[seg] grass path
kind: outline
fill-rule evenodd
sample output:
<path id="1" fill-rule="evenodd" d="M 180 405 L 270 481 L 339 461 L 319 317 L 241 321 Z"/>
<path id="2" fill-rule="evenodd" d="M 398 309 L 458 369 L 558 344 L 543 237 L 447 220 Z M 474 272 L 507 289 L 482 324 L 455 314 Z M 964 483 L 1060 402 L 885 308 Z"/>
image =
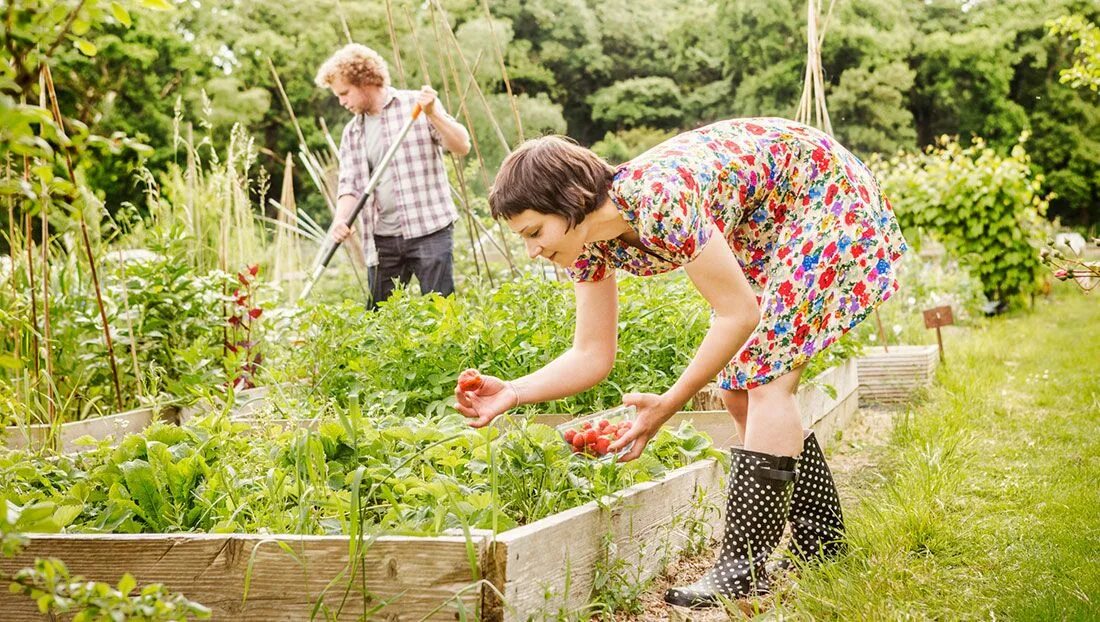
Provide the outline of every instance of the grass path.
<path id="1" fill-rule="evenodd" d="M 947 338 L 948 364 L 941 368 L 936 386 L 916 404 L 902 412 L 873 414 L 876 423 L 842 442 L 835 464 L 849 528 L 850 553 L 835 562 L 806 571 L 779 594 L 755 605 L 769 609 L 757 619 L 810 620 L 1100 620 L 1100 295 L 1083 296 L 1067 287 L 1029 313 L 1000 318 Z M 644 598 L 644 615 L 616 617 L 626 620 L 696 620 L 745 619 L 742 612 L 674 612 L 659 599 L 667 582 L 659 579 Z M 673 571 L 672 581 L 691 581 L 709 566 L 711 555 L 681 562 Z M 753 605 L 742 601 L 740 609 L 750 611 Z"/>
<path id="2" fill-rule="evenodd" d="M 803 575 L 770 615 L 786 619 L 888 620 L 903 619 L 968 620 L 1100 620 L 1100 298 L 1064 291 L 1031 313 L 992 321 L 949 345 L 949 358 L 928 398 L 897 418 L 889 444 L 881 450 L 876 477 L 866 477 L 858 503 L 848 508 L 852 552 L 842 560 Z"/>

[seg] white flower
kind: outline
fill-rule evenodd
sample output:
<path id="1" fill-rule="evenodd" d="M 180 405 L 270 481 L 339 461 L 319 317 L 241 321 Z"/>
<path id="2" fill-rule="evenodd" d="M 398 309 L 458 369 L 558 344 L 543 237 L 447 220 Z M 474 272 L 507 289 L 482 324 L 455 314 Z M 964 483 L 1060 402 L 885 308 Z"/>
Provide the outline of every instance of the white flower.
<path id="1" fill-rule="evenodd" d="M 903 328 L 900 324 L 894 324 L 892 328 L 895 335 L 899 335 L 902 332 Z"/>

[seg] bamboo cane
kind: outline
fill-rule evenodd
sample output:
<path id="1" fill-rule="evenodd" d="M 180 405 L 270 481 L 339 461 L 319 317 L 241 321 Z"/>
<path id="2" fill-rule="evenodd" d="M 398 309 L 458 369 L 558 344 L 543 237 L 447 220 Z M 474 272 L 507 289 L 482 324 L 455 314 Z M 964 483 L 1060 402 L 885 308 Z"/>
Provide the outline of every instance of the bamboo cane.
<path id="1" fill-rule="evenodd" d="M 474 125 L 464 98 L 459 101 L 460 110 L 467 125 L 471 129 L 470 133 L 471 143 L 479 164 L 479 168 L 486 188 L 490 187 L 491 183 L 489 179 L 485 163 L 476 134 L 472 129 Z M 513 276 L 518 276 L 518 272 L 505 236 L 501 223 L 497 221 L 498 230 L 500 235 L 501 245 L 494 244 L 503 254 Z M 457 84 L 458 73 L 451 53 L 448 48 L 445 54 L 453 79 Z M 437 44 L 441 50 L 445 50 L 438 27 L 435 27 Z M 471 85 L 478 88 L 475 75 L 470 73 Z M 436 5 L 432 3 L 433 25 L 436 25 L 435 14 Z M 510 153 L 511 149 L 505 140 L 504 146 L 506 153 Z M 475 217 L 475 222 L 484 230 L 479 221 Z M 492 111 L 489 109 L 489 116 L 492 120 Z M 492 234 L 486 231 L 489 235 L 492 242 Z"/>
<path id="2" fill-rule="evenodd" d="M 467 222 L 467 230 L 469 235 L 472 254 L 474 260 L 475 274 L 481 275 L 481 263 L 478 258 L 478 246 L 475 234 L 474 216 L 469 208 L 469 203 L 461 165 L 458 158 L 451 154 L 452 163 L 456 172 L 456 176 L 460 185 L 462 201 Z M 422 78 L 426 81 L 431 80 L 427 62 L 420 44 L 417 29 L 406 7 L 404 12 L 410 29 L 419 61 Z M 492 278 L 486 257 L 482 249 L 482 257 L 485 261 L 485 269 L 492 284 Z M 448 83 L 445 73 L 441 71 L 444 89 L 449 92 Z"/>
<path id="3" fill-rule="evenodd" d="M 116 395 L 116 401 L 119 411 L 123 411 L 123 405 L 119 375 L 100 285 L 95 263 L 95 259 L 88 233 L 87 224 L 83 209 L 78 211 L 81 234 L 87 255 L 100 317 L 102 323 L 109 363 Z M 65 134 L 64 124 L 60 112 L 51 73 L 48 64 L 42 63 L 42 73 L 50 100 L 52 112 L 59 133 L 63 138 Z M 69 148 L 65 148 L 63 152 L 70 181 L 76 186 L 78 182 L 73 165 Z M 47 355 L 47 365 L 51 358 Z"/>
<path id="4" fill-rule="evenodd" d="M 516 101 L 506 67 L 503 54 L 493 23 L 493 19 L 489 9 L 488 0 L 483 0 L 482 5 L 485 12 L 501 72 L 509 99 L 517 129 L 517 138 L 519 142 L 524 142 L 524 133 L 521 119 Z"/>

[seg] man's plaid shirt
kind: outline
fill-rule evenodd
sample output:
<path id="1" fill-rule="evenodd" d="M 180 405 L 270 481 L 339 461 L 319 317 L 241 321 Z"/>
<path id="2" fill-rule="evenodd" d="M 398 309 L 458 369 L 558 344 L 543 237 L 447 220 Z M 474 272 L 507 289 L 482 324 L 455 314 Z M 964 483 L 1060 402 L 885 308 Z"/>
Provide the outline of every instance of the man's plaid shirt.
<path id="1" fill-rule="evenodd" d="M 401 215 L 402 236 L 407 239 L 423 236 L 443 229 L 457 219 L 457 211 L 452 198 L 441 150 L 441 136 L 423 113 L 415 122 L 391 161 L 386 174 L 391 176 L 396 207 Z M 356 115 L 344 128 L 340 146 L 338 196 L 352 195 L 360 199 L 372 172 L 367 156 L 362 115 Z M 390 89 L 388 101 L 381 112 L 381 131 L 385 146 L 387 150 L 411 114 L 419 95 L 419 91 Z M 373 239 L 374 222 L 379 208 L 373 196 L 361 213 L 360 220 L 368 265 L 377 264 L 377 253 Z"/>

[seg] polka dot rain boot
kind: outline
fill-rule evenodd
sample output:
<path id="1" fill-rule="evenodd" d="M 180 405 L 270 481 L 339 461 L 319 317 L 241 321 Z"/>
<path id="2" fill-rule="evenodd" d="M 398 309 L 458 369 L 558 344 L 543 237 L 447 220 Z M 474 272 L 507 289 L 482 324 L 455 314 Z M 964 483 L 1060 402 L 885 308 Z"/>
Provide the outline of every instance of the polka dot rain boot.
<path id="1" fill-rule="evenodd" d="M 767 590 L 765 562 L 778 544 L 786 524 L 793 485 L 798 476 L 797 469 L 798 459 L 733 448 L 731 452 L 733 463 L 729 483 L 725 532 L 720 553 L 714 567 L 692 585 L 670 588 L 664 596 L 665 601 L 674 605 L 697 608 L 718 606 L 721 602 L 719 596 L 732 600 Z"/>
<path id="2" fill-rule="evenodd" d="M 812 430 L 806 430 L 803 450 L 799 458 L 799 478 L 793 489 L 789 514 L 792 535 L 790 549 L 802 562 L 833 558 L 845 550 L 843 516 L 836 487 L 822 450 Z"/>

